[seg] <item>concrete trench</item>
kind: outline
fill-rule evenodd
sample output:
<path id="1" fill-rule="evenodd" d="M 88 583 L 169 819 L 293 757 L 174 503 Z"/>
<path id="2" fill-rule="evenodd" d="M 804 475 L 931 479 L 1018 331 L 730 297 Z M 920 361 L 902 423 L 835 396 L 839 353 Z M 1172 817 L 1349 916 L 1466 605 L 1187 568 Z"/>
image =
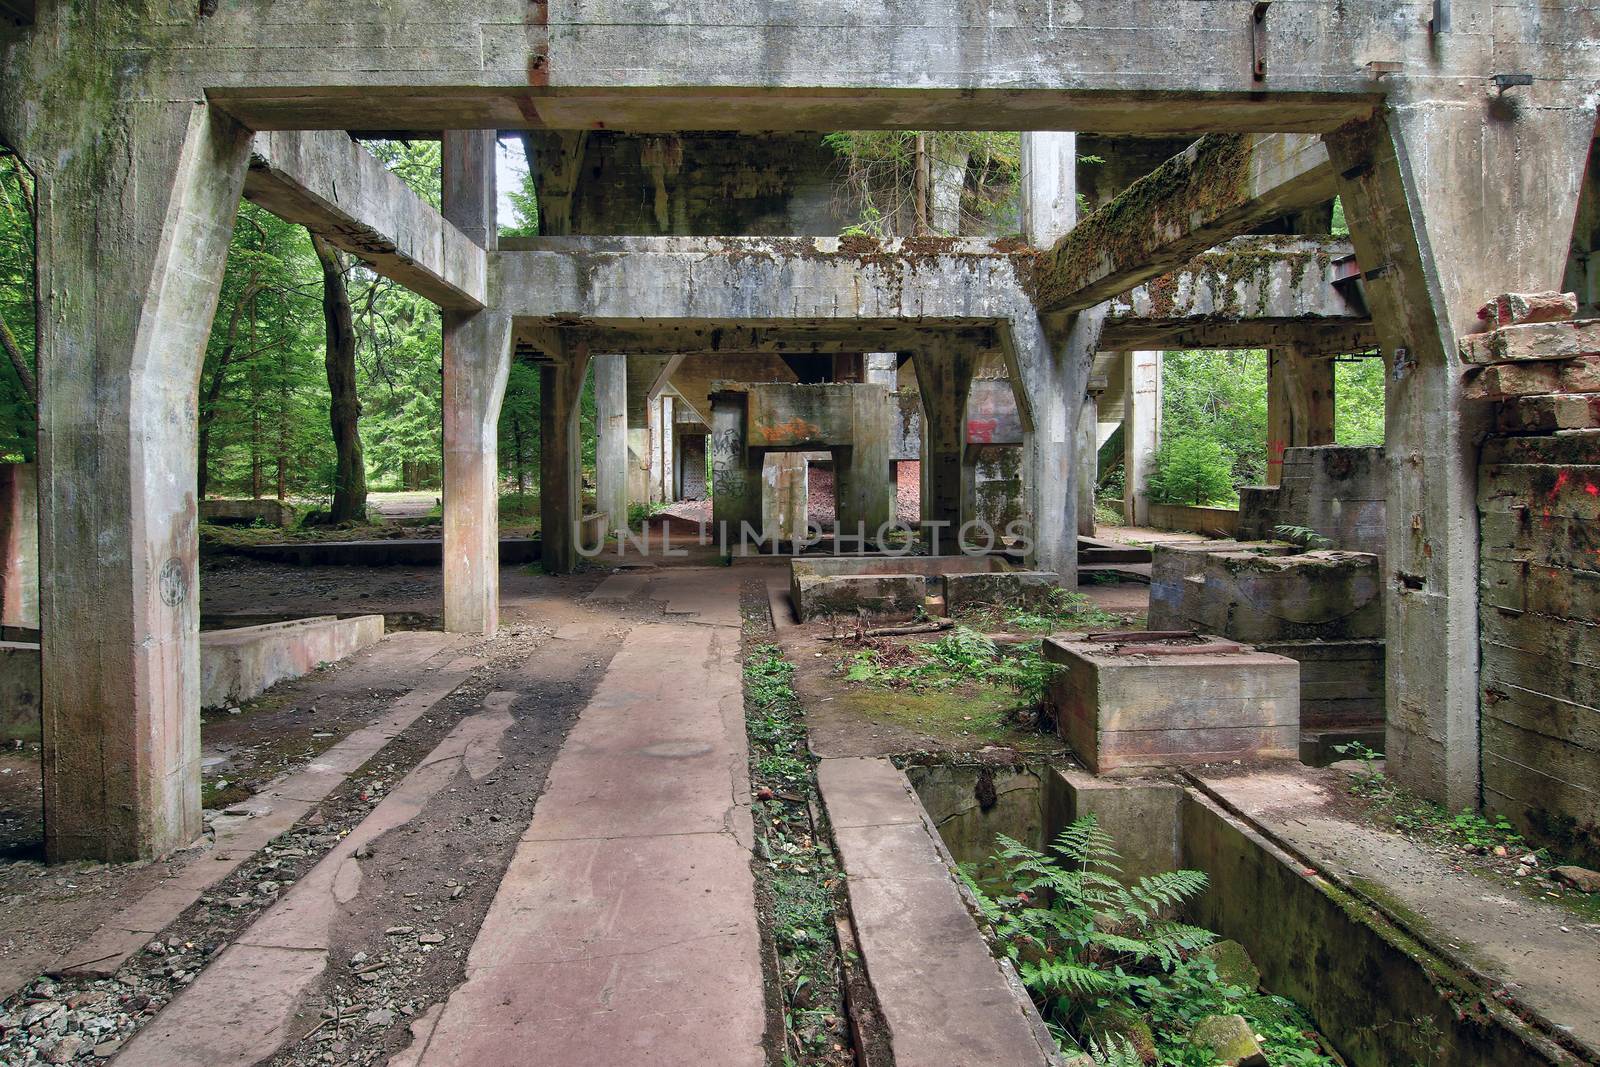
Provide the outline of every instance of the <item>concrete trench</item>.
<path id="1" fill-rule="evenodd" d="M 1498 983 L 1432 935 L 1415 917 L 1355 889 L 1349 880 L 1286 845 L 1270 829 L 1234 808 L 1198 779 L 1106 779 L 1048 765 L 990 766 L 950 763 L 912 764 L 902 774 L 882 759 L 880 773 L 900 775 L 927 825 L 937 831 L 945 865 L 975 862 L 993 853 L 1000 833 L 1041 849 L 1073 819 L 1092 813 L 1116 839 L 1125 878 L 1186 867 L 1206 871 L 1211 885 L 1182 916 L 1244 946 L 1263 975 L 1263 988 L 1300 1003 L 1335 1049 L 1354 1067 L 1374 1067 L 1411 1062 L 1471 1065 L 1579 1064 L 1595 1062 L 1595 1050 L 1506 993 L 1487 995 Z"/>

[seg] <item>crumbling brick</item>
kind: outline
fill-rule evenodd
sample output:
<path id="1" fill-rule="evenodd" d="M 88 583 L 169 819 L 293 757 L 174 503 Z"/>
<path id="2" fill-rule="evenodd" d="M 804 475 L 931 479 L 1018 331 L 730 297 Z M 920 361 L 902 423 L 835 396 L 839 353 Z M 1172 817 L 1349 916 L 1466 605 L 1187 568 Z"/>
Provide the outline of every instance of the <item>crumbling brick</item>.
<path id="1" fill-rule="evenodd" d="M 1576 294 L 1548 291 L 1537 293 L 1508 293 L 1498 295 L 1480 309 L 1477 315 L 1492 326 L 1499 327 L 1516 324 L 1558 322 L 1573 319 L 1577 311 Z"/>
<path id="2" fill-rule="evenodd" d="M 1497 418 L 1497 428 L 1503 432 L 1545 432 L 1558 430 L 1600 428 L 1600 394 L 1594 393 L 1550 394 L 1522 397 L 1502 402 Z"/>
<path id="3" fill-rule="evenodd" d="M 1465 337 L 1459 343 L 1459 354 L 1463 362 L 1471 364 L 1493 364 L 1510 362 L 1573 359 L 1600 354 L 1600 320 L 1591 319 L 1579 321 L 1513 325 Z"/>
<path id="4" fill-rule="evenodd" d="M 1469 370 L 1464 381 L 1463 396 L 1470 400 L 1503 400 L 1509 398 L 1561 393 L 1600 393 L 1600 357 L 1589 355 L 1570 360 L 1496 364 Z"/>

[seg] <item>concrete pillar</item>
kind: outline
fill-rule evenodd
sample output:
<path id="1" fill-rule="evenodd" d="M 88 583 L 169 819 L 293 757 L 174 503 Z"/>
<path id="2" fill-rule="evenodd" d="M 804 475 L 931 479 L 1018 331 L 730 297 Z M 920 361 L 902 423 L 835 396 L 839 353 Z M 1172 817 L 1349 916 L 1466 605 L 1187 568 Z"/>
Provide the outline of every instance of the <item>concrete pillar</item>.
<path id="1" fill-rule="evenodd" d="M 694 501 L 707 500 L 707 438 L 704 433 L 689 435 L 678 435 L 679 447 L 677 468 L 680 499 Z"/>
<path id="2" fill-rule="evenodd" d="M 1077 223 L 1076 132 L 1023 132 L 1021 136 L 1020 165 L 1020 205 L 1023 239 L 1035 248 L 1049 249 Z"/>
<path id="3" fill-rule="evenodd" d="M 809 514 L 809 466 L 805 453 L 768 453 L 763 461 L 762 480 L 763 539 L 790 543 L 805 538 Z"/>
<path id="4" fill-rule="evenodd" d="M 743 392 L 712 393 L 712 432 L 710 444 L 713 470 L 712 492 L 714 535 L 733 545 L 738 543 L 742 523 L 747 523 L 754 529 L 761 529 L 761 510 L 759 458 L 753 461 L 758 467 L 752 472 L 752 458 L 748 450 L 746 425 L 747 399 Z"/>
<path id="5" fill-rule="evenodd" d="M 1133 351 L 1125 354 L 1126 377 L 1124 417 L 1125 521 L 1132 525 L 1141 526 L 1149 524 L 1149 482 L 1153 469 L 1154 454 L 1160 448 L 1162 400 L 1162 351 Z"/>
<path id="6" fill-rule="evenodd" d="M 967 405 L 978 353 L 938 338 L 915 353 L 912 358 L 923 406 L 921 466 L 921 516 L 923 523 L 940 522 L 949 524 L 939 529 L 940 552 L 957 553 L 956 536 L 964 519 L 963 500 L 963 468 Z"/>
<path id="7" fill-rule="evenodd" d="M 659 458 L 659 467 L 656 484 L 657 499 L 664 504 L 674 501 L 674 465 L 676 426 L 676 404 L 674 396 L 663 394 L 658 403 L 661 447 Z"/>
<path id="8" fill-rule="evenodd" d="M 33 464 L 0 464 L 0 626 L 39 629 L 39 531 L 37 467 Z"/>
<path id="9" fill-rule="evenodd" d="M 596 511 L 607 517 L 608 526 L 614 530 L 625 528 L 627 517 L 628 446 L 627 439 L 627 357 L 618 353 L 593 356 L 596 411 Z"/>
<path id="10" fill-rule="evenodd" d="M 43 786 L 46 847 L 50 860 L 126 861 L 158 855 L 189 844 L 201 833 L 196 472 L 198 383 L 249 153 L 250 134 L 205 104 L 155 98 L 110 116 L 72 149 L 32 158 L 39 184 L 39 467 L 42 664 Z"/>
<path id="11" fill-rule="evenodd" d="M 581 516 L 581 444 L 579 436 L 579 412 L 581 395 L 588 368 L 589 356 L 584 344 L 568 345 L 561 360 L 541 366 L 541 560 L 546 573 L 565 574 L 577 568 L 577 540 Z"/>
<path id="12" fill-rule="evenodd" d="M 888 386 L 892 392 L 896 389 L 898 383 L 899 353 L 889 352 L 887 353 L 866 353 L 865 358 L 865 381 L 870 384 L 878 384 Z"/>
<path id="13" fill-rule="evenodd" d="M 1296 347 L 1268 349 L 1268 451 L 1266 485 L 1278 485 L 1281 480 L 1284 448 L 1327 445 L 1334 443 L 1334 361 L 1326 356 L 1308 356 Z"/>
<path id="14" fill-rule="evenodd" d="M 446 312 L 443 316 L 443 565 L 444 627 L 447 632 L 493 635 L 498 625 L 499 538 L 498 529 L 498 423 L 511 361 L 511 319 L 503 311 L 488 309 L 472 313 Z M 492 250 L 496 247 L 495 131 L 445 131 L 442 147 L 442 211 L 463 233 Z"/>
<path id="15" fill-rule="evenodd" d="M 1104 310 L 1095 309 L 1030 324 L 1029 336 L 1018 341 L 1018 350 L 1028 354 L 1020 369 L 1025 429 L 1023 455 L 1025 513 L 1030 525 L 1030 563 L 1057 572 L 1068 589 L 1076 583 L 1078 511 L 1076 447 L 1078 404 L 1086 389 L 1093 354 L 1098 345 Z M 1069 132 L 1024 132 L 1021 136 L 1021 218 L 1023 237 L 1034 247 L 1049 248 L 1076 224 L 1076 135 Z"/>
<path id="16" fill-rule="evenodd" d="M 892 405 L 892 395 L 887 387 L 862 383 L 851 387 L 852 421 L 852 441 L 850 448 L 834 449 L 836 512 L 838 524 L 852 537 L 858 525 L 864 526 L 867 538 L 873 538 L 881 527 L 893 519 L 895 487 L 891 479 L 891 442 L 892 420 L 899 413 Z"/>
<path id="17" fill-rule="evenodd" d="M 1077 528 L 1080 536 L 1091 537 L 1096 535 L 1095 507 L 1098 473 L 1098 396 L 1093 393 L 1085 394 L 1080 413 L 1075 446 L 1079 465 L 1078 475 Z"/>
<path id="18" fill-rule="evenodd" d="M 1477 467 L 1476 435 L 1489 423 L 1488 405 L 1467 404 L 1462 398 L 1458 338 L 1482 328 L 1475 309 L 1497 292 L 1551 290 L 1560 283 L 1596 117 L 1594 97 L 1579 102 L 1537 85 L 1464 104 L 1407 103 L 1326 136 L 1388 370 L 1386 404 L 1388 546 L 1386 744 L 1389 772 L 1407 787 L 1457 808 L 1480 802 Z"/>

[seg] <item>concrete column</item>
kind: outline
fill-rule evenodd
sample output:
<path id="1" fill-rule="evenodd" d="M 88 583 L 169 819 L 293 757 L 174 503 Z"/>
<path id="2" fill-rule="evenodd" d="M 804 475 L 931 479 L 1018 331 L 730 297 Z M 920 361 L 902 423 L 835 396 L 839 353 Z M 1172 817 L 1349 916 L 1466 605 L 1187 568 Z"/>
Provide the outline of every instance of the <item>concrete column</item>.
<path id="1" fill-rule="evenodd" d="M 965 442 L 967 405 L 978 353 L 942 340 L 934 340 L 912 356 L 923 406 L 921 466 L 921 518 L 924 523 L 943 522 L 949 525 L 940 529 L 939 542 L 941 553 L 957 553 L 956 536 L 963 521 L 963 459 Z"/>
<path id="2" fill-rule="evenodd" d="M 249 154 L 250 134 L 203 103 L 167 102 L 164 96 L 107 117 L 81 144 L 34 159 L 39 205 L 39 466 L 44 816 L 48 858 L 123 861 L 151 857 L 188 845 L 201 833 L 195 397 Z"/>
<path id="3" fill-rule="evenodd" d="M 1132 525 L 1144 526 L 1149 523 L 1149 484 L 1155 452 L 1160 448 L 1162 400 L 1162 351 L 1133 351 L 1125 354 L 1126 376 L 1124 419 L 1125 521 Z"/>
<path id="4" fill-rule="evenodd" d="M 880 384 L 889 387 L 892 392 L 896 389 L 898 382 L 899 354 L 892 352 L 885 353 L 866 353 L 865 358 L 865 381 L 870 384 Z"/>
<path id="5" fill-rule="evenodd" d="M 1484 97 L 1478 104 L 1412 102 L 1326 136 L 1387 368 L 1386 418 L 1388 546 L 1386 744 L 1389 771 L 1406 786 L 1456 808 L 1480 802 L 1478 576 L 1475 438 L 1489 420 L 1487 407 L 1462 400 L 1458 338 L 1482 328 L 1475 309 L 1497 292 L 1553 290 L 1561 280 L 1586 159 L 1595 126 L 1595 100 L 1544 99 L 1537 86 Z"/>
<path id="6" fill-rule="evenodd" d="M 879 529 L 894 517 L 894 485 L 891 479 L 891 444 L 892 420 L 898 413 L 892 406 L 892 396 L 887 387 L 862 383 L 851 387 L 852 421 L 852 443 L 849 449 L 835 449 L 835 480 L 836 514 L 840 526 L 852 537 L 858 524 L 864 525 L 867 538 L 873 538 Z"/>
<path id="7" fill-rule="evenodd" d="M 490 309 L 473 313 L 446 312 L 443 316 L 443 565 L 444 627 L 447 632 L 494 634 L 498 624 L 499 537 L 498 530 L 498 423 L 511 361 L 511 320 L 504 312 Z M 463 233 L 492 250 L 496 247 L 495 131 L 445 131 L 442 146 L 442 212 Z"/>
<path id="8" fill-rule="evenodd" d="M 541 366 L 541 475 L 540 492 L 542 565 L 548 574 L 570 573 L 578 565 L 577 542 L 581 517 L 581 444 L 579 436 L 579 404 L 590 358 L 585 345 L 569 345 L 562 360 Z"/>
<path id="9" fill-rule="evenodd" d="M 1096 536 L 1095 506 L 1098 472 L 1098 396 L 1090 392 L 1084 396 L 1077 428 L 1076 450 L 1079 466 L 1078 479 L 1077 528 L 1080 536 L 1091 537 Z"/>
<path id="10" fill-rule="evenodd" d="M 746 425 L 747 399 L 743 392 L 712 393 L 712 431 L 710 445 L 712 457 L 713 481 L 712 489 L 714 536 L 725 537 L 730 545 L 738 543 L 742 523 L 749 523 L 752 529 L 761 529 L 761 505 L 759 469 L 752 478 L 752 460 L 748 450 Z"/>
<path id="11" fill-rule="evenodd" d="M 1281 479 L 1284 448 L 1327 445 L 1334 443 L 1334 361 L 1328 357 L 1307 355 L 1295 347 L 1268 349 L 1268 461 L 1266 485 L 1278 485 Z"/>
<path id="12" fill-rule="evenodd" d="M 764 539 L 790 543 L 805 538 L 809 513 L 809 465 L 805 454 L 784 452 L 765 455 L 762 473 L 762 507 Z"/>
<path id="13" fill-rule="evenodd" d="M 33 464 L 0 464 L 0 625 L 30 629 L 39 628 L 39 527 L 37 467 Z"/>
<path id="14" fill-rule="evenodd" d="M 1023 239 L 1035 248 L 1048 249 L 1077 223 L 1076 151 L 1076 134 L 1072 132 L 1025 132 L 1021 134 L 1020 203 Z"/>
<path id="15" fill-rule="evenodd" d="M 627 375 L 627 357 L 618 353 L 593 356 L 596 411 L 596 510 L 606 516 L 609 527 L 614 530 L 625 528 L 627 517 L 628 454 L 626 401 Z"/>
<path id="16" fill-rule="evenodd" d="M 658 403 L 661 446 L 656 486 L 657 498 L 661 503 L 671 503 L 673 499 L 676 410 L 675 398 L 670 395 L 661 395 Z"/>
<path id="17" fill-rule="evenodd" d="M 1078 510 L 1076 442 L 1079 400 L 1084 394 L 1104 315 L 1100 308 L 1068 316 L 1053 316 L 1047 321 L 1035 321 L 1017 346 L 1023 362 L 1019 369 L 1024 401 L 1024 500 L 1032 544 L 1030 563 L 1057 572 L 1068 589 L 1076 584 Z M 1069 132 L 1024 132 L 1021 136 L 1021 220 L 1024 239 L 1036 248 L 1049 248 L 1077 223 L 1076 135 Z"/>

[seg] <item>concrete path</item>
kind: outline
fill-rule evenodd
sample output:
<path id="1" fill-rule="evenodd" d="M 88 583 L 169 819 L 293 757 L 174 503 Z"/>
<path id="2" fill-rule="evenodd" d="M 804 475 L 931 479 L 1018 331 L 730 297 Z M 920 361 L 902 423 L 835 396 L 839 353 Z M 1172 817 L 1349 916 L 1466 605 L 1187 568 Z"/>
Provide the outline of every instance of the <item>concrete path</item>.
<path id="1" fill-rule="evenodd" d="M 703 608 L 705 612 L 631 630 L 553 765 L 547 785 L 468 958 L 467 978 L 437 1014 L 413 1027 L 418 1041 L 393 1062 L 418 1067 L 564 1064 L 757 1065 L 763 1063 L 763 972 L 750 863 L 752 842 L 739 655 L 737 578 L 721 570 L 669 572 L 654 579 L 650 592 L 674 613 Z"/>
<path id="2" fill-rule="evenodd" d="M 818 766 L 818 778 L 837 846 L 847 874 L 853 922 L 868 974 L 890 1033 L 896 1067 L 1015 1067 L 1053 1062 L 1054 1045 L 1023 990 L 1012 985 L 992 956 L 960 893 L 943 852 L 906 777 L 887 758 L 825 758 Z"/>

